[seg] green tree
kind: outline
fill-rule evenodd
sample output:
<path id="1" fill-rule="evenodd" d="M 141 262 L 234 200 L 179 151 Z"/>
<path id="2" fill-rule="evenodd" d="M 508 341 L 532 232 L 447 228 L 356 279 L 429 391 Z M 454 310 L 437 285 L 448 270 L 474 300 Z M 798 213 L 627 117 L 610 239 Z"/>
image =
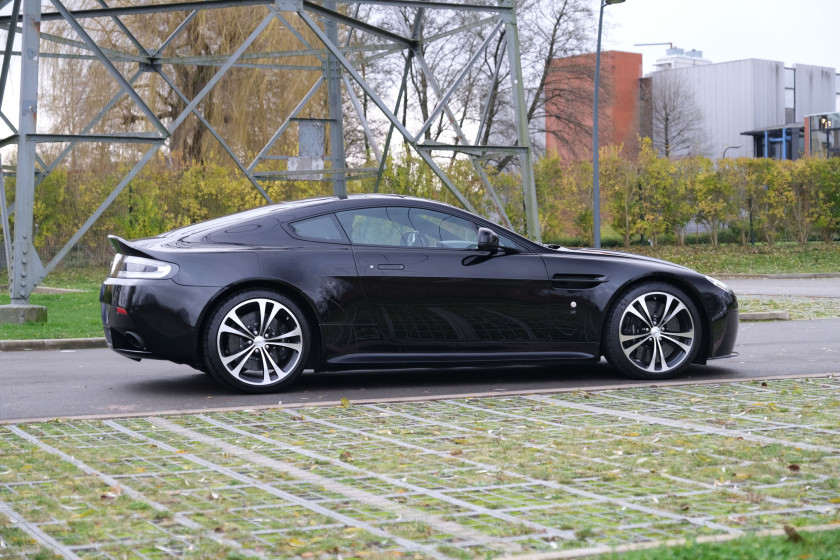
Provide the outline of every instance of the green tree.
<path id="1" fill-rule="evenodd" d="M 639 232 L 651 239 L 654 244 L 658 243 L 659 239 L 668 229 L 675 222 L 668 212 L 671 199 L 671 192 L 674 187 L 674 164 L 668 159 L 659 157 L 650 140 L 646 138 L 641 142 L 637 163 L 639 181 L 641 217 L 639 223 Z"/>
<path id="2" fill-rule="evenodd" d="M 810 182 L 811 202 L 809 208 L 809 221 L 812 227 L 826 243 L 831 242 L 836 235 L 840 234 L 840 158 L 809 158 L 801 161 L 805 169 L 804 173 L 806 180 Z"/>
<path id="3" fill-rule="evenodd" d="M 710 242 L 716 248 L 719 244 L 719 233 L 722 225 L 734 221 L 738 213 L 738 208 L 735 190 L 728 175 L 719 169 L 715 169 L 712 163 L 706 158 L 702 158 L 702 164 L 697 170 L 694 180 L 694 200 L 696 205 L 697 219 L 706 226 L 710 233 Z"/>
<path id="4" fill-rule="evenodd" d="M 666 193 L 666 214 L 668 218 L 669 224 L 675 233 L 677 241 L 680 246 L 685 246 L 685 226 L 691 221 L 698 218 L 697 195 L 700 181 L 713 167 L 710 159 L 700 156 L 674 159 L 674 179 L 673 188 Z M 715 239 L 718 232 L 714 231 Z"/>
<path id="5" fill-rule="evenodd" d="M 788 208 L 794 204 L 794 195 L 791 186 L 791 162 L 762 158 L 748 160 L 748 174 L 751 194 L 755 211 L 755 224 L 768 244 L 772 246 L 783 231 L 787 216 Z"/>
<path id="6" fill-rule="evenodd" d="M 606 205 L 612 218 L 611 223 L 614 229 L 622 234 L 624 249 L 630 248 L 630 235 L 637 232 L 641 210 L 639 183 L 635 167 L 633 162 L 622 156 L 621 148 L 613 146 L 607 146 L 601 149 L 600 162 L 600 182 L 602 192 L 606 198 Z"/>

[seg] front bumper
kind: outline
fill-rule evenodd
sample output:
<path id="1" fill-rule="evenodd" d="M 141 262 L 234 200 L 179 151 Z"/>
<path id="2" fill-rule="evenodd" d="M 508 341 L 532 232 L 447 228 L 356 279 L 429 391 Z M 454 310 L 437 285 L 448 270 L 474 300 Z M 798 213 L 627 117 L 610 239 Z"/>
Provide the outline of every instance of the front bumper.
<path id="1" fill-rule="evenodd" d="M 734 351 L 739 325 L 739 313 L 737 299 L 734 294 L 730 294 L 725 303 L 725 309 L 712 323 L 712 345 L 707 359 L 720 359 L 738 355 Z"/>

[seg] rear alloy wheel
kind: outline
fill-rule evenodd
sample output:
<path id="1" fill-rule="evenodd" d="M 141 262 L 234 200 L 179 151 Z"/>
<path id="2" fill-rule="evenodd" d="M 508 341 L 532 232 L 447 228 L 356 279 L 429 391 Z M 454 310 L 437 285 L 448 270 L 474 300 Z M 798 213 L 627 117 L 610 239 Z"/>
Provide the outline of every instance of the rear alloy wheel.
<path id="1" fill-rule="evenodd" d="M 275 292 L 264 290 L 252 290 L 234 295 L 219 307 L 211 320 L 205 336 L 205 357 L 209 371 L 215 378 L 232 387 L 249 393 L 269 393 L 288 385 L 303 371 L 308 358 L 311 339 L 309 327 L 302 312 L 291 300 Z"/>
<path id="2" fill-rule="evenodd" d="M 682 291 L 670 285 L 662 283 L 650 283 L 639 286 L 622 296 L 611 309 L 606 325 L 604 352 L 609 362 L 630 377 L 640 379 L 662 379 L 676 376 L 691 364 L 698 352 L 701 341 L 701 321 L 696 307 Z"/>

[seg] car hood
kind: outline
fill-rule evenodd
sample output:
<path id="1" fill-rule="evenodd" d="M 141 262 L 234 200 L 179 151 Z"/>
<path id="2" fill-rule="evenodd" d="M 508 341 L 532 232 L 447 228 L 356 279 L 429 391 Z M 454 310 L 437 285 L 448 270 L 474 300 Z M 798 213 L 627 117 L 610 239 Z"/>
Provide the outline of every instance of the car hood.
<path id="1" fill-rule="evenodd" d="M 598 249 L 588 248 L 579 248 L 551 247 L 552 250 L 560 253 L 580 255 L 585 256 L 602 257 L 627 261 L 645 263 L 649 263 L 676 268 L 685 271 L 697 272 L 690 268 L 668 261 L 643 255 Z"/>

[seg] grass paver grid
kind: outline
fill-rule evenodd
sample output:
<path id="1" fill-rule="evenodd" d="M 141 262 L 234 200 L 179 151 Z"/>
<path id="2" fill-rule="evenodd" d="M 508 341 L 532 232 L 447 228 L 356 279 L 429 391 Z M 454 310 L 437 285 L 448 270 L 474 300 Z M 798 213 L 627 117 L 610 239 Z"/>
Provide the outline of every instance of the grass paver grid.
<path id="1" fill-rule="evenodd" d="M 231 555 L 272 557 L 473 558 L 746 531 L 783 525 L 840 523 L 840 379 L 820 378 L 733 384 L 634 388 L 599 392 L 456 399 L 435 402 L 256 411 L 102 421 L 63 421 L 0 427 L 0 557 L 22 558 L 41 548 L 85 558 L 223 558 Z M 27 521 L 24 527 L 2 511 Z"/>

